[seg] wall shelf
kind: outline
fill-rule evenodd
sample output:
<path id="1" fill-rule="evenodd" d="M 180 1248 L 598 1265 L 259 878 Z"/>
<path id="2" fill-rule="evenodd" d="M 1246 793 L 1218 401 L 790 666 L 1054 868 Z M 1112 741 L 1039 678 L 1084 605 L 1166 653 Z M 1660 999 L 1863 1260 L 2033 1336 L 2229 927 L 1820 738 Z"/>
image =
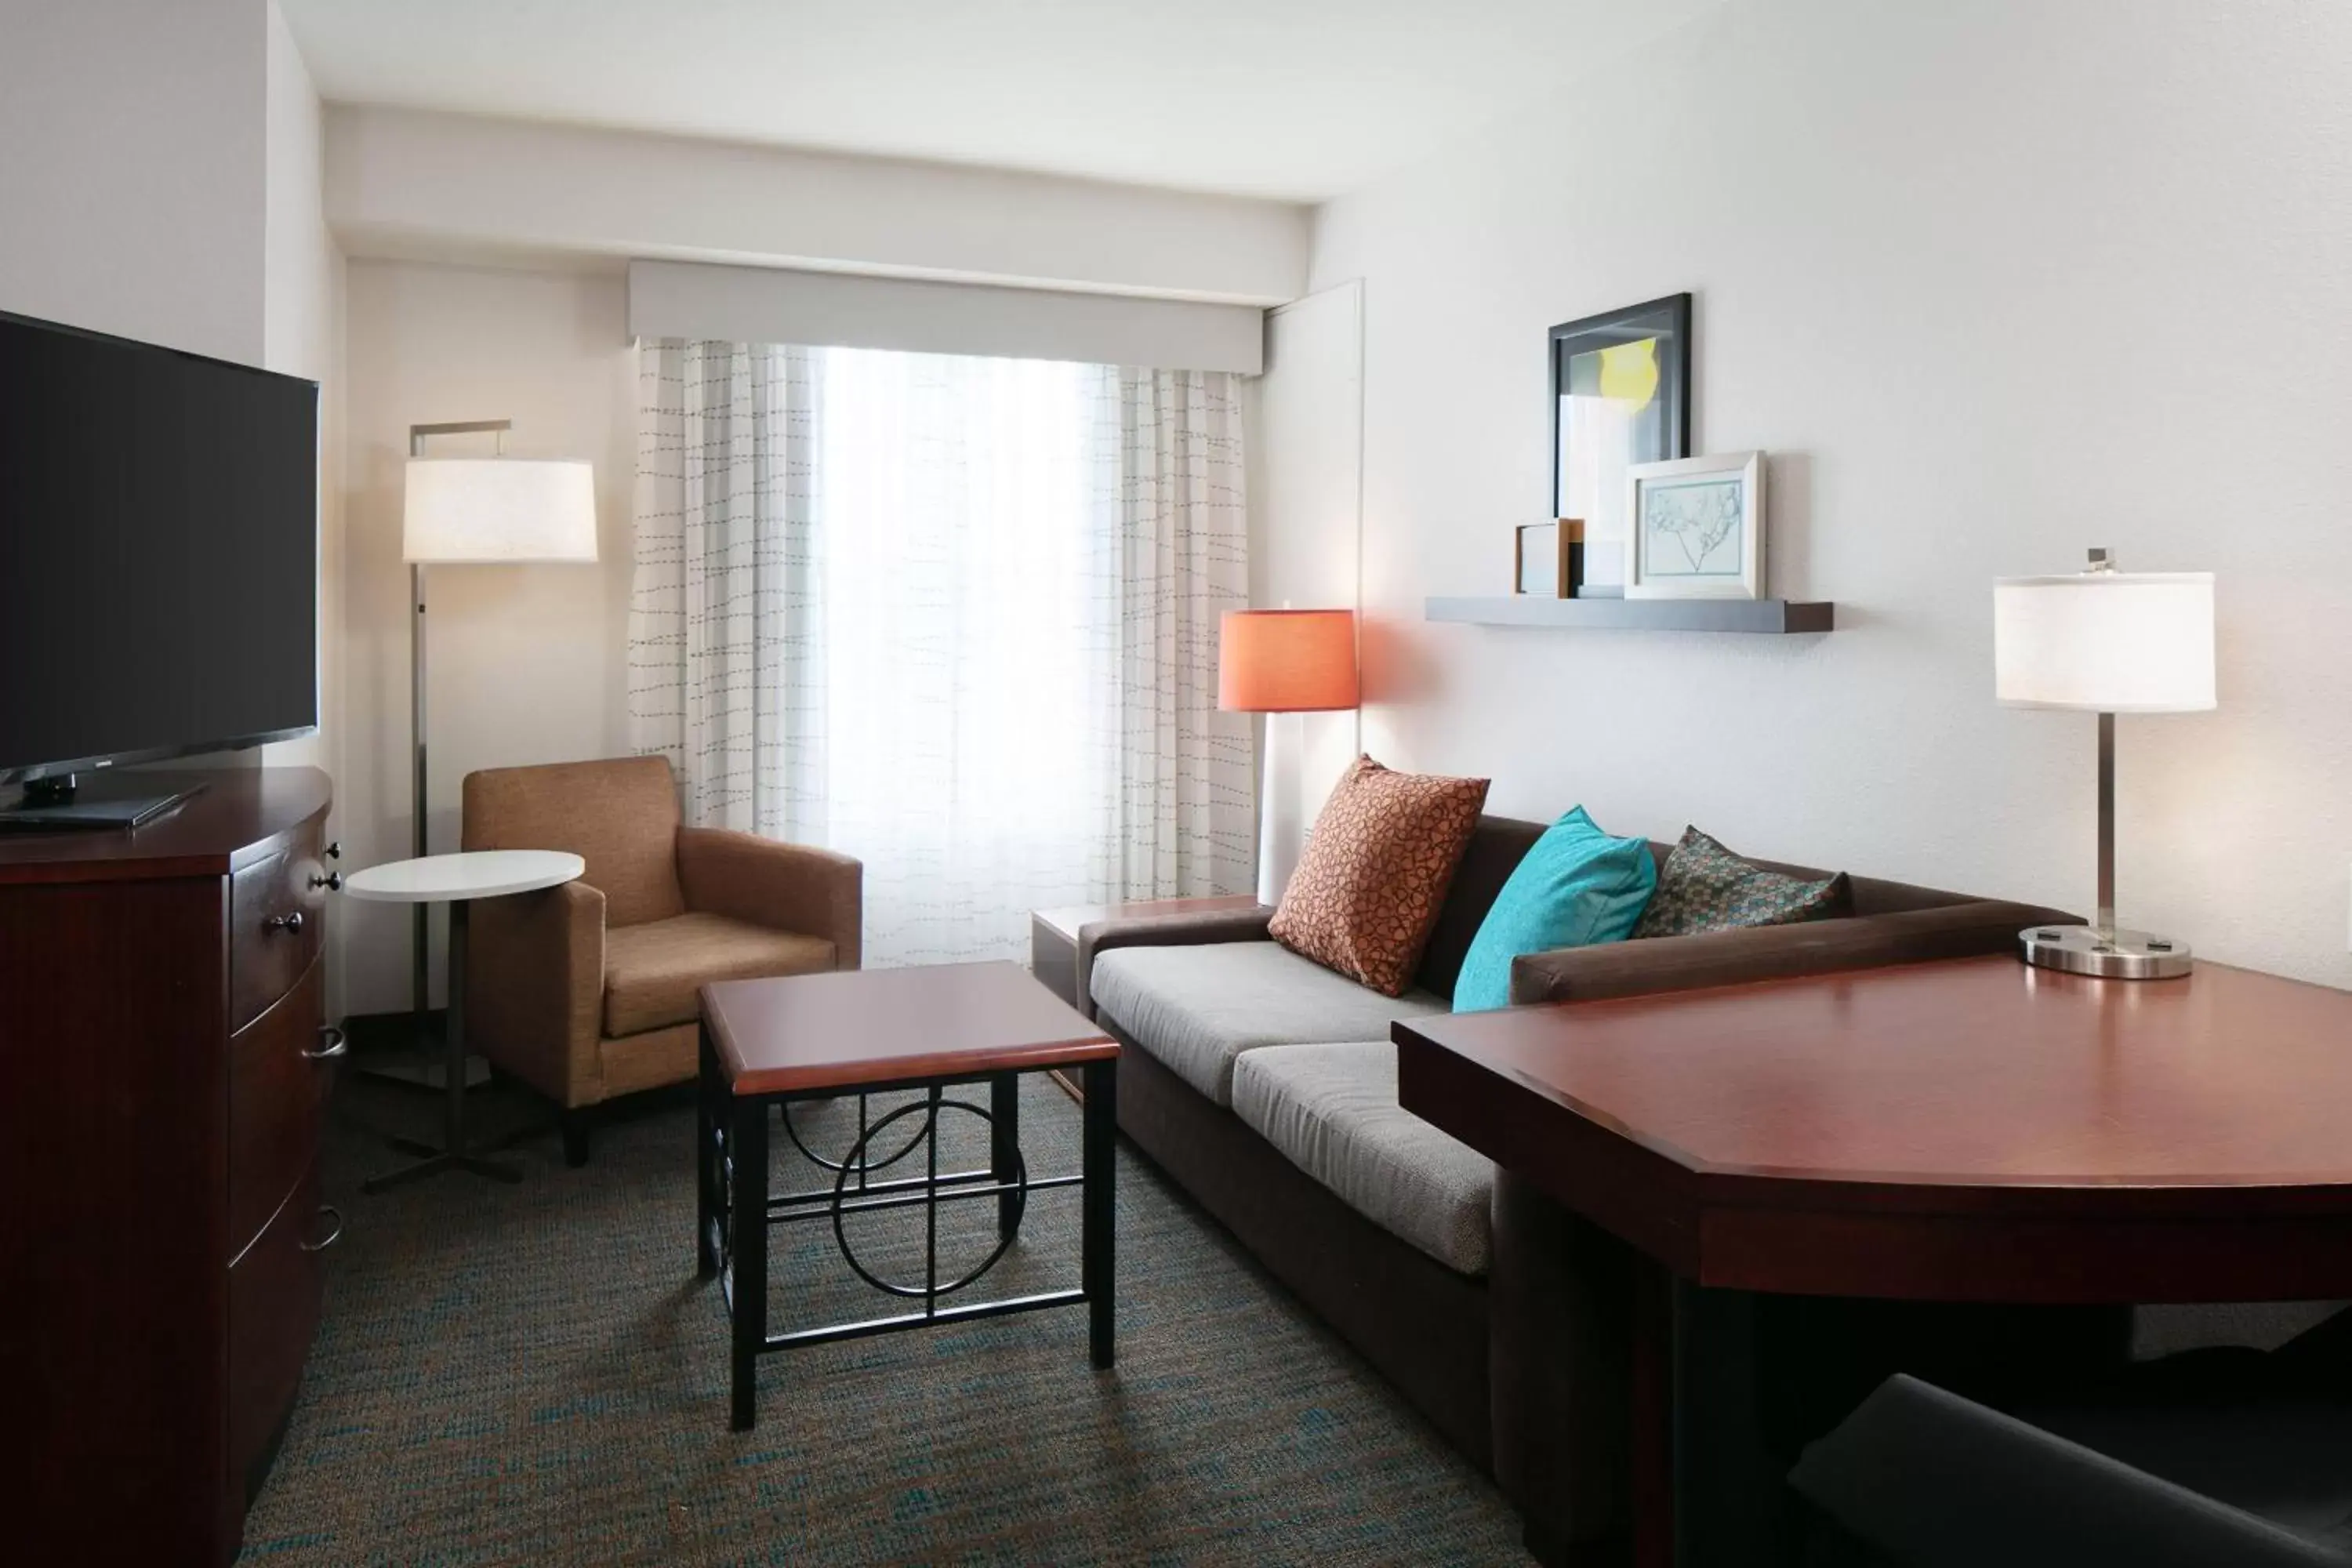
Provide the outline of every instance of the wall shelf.
<path id="1" fill-rule="evenodd" d="M 1426 602 L 1425 619 L 1432 621 L 1607 630 L 1645 630 L 1789 635 L 1824 633 L 1835 628 L 1834 603 L 1753 600 L 1562 599 L 1528 595 L 1472 597 L 1430 597 Z"/>

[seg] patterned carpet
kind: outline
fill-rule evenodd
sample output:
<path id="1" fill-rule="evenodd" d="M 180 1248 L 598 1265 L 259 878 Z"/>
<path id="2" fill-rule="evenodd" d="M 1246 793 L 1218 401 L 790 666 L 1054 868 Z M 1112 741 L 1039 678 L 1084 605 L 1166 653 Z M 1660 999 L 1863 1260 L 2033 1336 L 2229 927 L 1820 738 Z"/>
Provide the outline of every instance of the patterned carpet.
<path id="1" fill-rule="evenodd" d="M 565 1170 L 549 1135 L 522 1144 L 518 1188 L 452 1175 L 367 1199 L 358 1179 L 388 1161 L 355 1120 L 424 1131 L 433 1113 L 427 1096 L 346 1075 L 326 1153 L 327 1186 L 350 1225 L 329 1258 L 327 1311 L 282 1457 L 248 1519 L 244 1563 L 279 1565 L 1064 1563 L 1522 1563 L 1516 1519 L 1488 1482 L 1145 1163 L 1122 1150 L 1118 1209 L 1119 1364 L 1108 1374 L 1088 1369 L 1083 1308 L 844 1342 L 763 1358 L 759 1428 L 730 1433 L 723 1309 L 693 1272 L 689 1105 L 662 1104 L 604 1131 L 588 1168 Z M 841 1264 L 824 1222 L 772 1232 L 775 1328 L 884 1310 Z M 1077 1194 L 1038 1194 L 1016 1247 L 973 1291 L 997 1295 L 1076 1283 Z M 1036 1175 L 1076 1170 L 1077 1109 L 1040 1077 L 1024 1093 L 1024 1146 Z M 854 1221 L 850 1237 L 870 1268 L 920 1278 L 919 1210 Z M 986 1254 L 992 1205 L 953 1205 L 940 1226 L 943 1278 Z M 854 1101 L 800 1114 L 809 1146 L 837 1156 L 854 1135 Z M 778 1137 L 777 1182 L 804 1188 L 817 1173 Z M 494 1091 L 478 1098 L 486 1126 L 523 1113 Z M 982 1140 L 975 1122 L 948 1141 L 967 1159 Z"/>

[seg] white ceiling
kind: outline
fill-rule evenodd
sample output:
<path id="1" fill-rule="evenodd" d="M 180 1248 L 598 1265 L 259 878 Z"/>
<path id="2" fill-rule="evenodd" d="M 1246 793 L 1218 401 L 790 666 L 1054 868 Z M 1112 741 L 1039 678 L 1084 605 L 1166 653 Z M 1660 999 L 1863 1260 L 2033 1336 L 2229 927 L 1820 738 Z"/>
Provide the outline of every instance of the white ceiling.
<path id="1" fill-rule="evenodd" d="M 1507 110 L 1523 106 L 1718 0 L 279 0 L 323 97 L 1034 170 L 1299 201 L 1318 201 L 1357 187 Z"/>

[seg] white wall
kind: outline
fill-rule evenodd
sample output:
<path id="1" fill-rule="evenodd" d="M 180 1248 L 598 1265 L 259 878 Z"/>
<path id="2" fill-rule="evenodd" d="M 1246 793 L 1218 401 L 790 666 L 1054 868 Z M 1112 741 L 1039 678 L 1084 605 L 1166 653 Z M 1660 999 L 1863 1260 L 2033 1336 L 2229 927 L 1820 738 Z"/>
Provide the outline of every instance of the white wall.
<path id="1" fill-rule="evenodd" d="M 11 0 L 0 23 L 0 309 L 251 363 L 263 347 L 263 242 L 266 0 L 111 0 L 104 5 Z"/>
<path id="2" fill-rule="evenodd" d="M 1265 374 L 1256 384 L 1256 426 L 1250 430 L 1251 602 L 1256 607 L 1329 608 L 1353 606 L 1359 600 L 1362 463 L 1362 290 L 1352 281 L 1330 287 L 1266 314 Z M 1334 784 L 1353 759 L 1360 723 L 1354 714 L 1297 715 L 1297 733 L 1303 744 L 1296 821 L 1311 826 Z"/>
<path id="3" fill-rule="evenodd" d="M 268 369 L 320 382 L 319 593 L 318 605 L 320 725 L 313 736 L 261 749 L 264 765 L 315 765 L 339 781 L 342 772 L 342 685 L 343 258 L 326 226 L 320 181 L 323 143 L 322 109 L 309 72 L 275 0 L 267 8 L 266 193 L 262 254 L 264 293 L 262 363 Z M 341 1013 L 343 921 L 329 922 L 328 1015 Z M 328 820 L 330 839 L 341 832 L 344 809 L 339 799 Z"/>
<path id="4" fill-rule="evenodd" d="M 2126 916 L 2186 935 L 2207 955 L 2344 985 L 2352 815 L 2352 539 L 2344 497 L 2352 491 L 2352 150 L 2342 118 L 2352 10 L 2328 5 L 2014 0 L 1962 6 L 1889 5 L 1872 0 L 1736 0 L 1603 73 L 1573 80 L 1465 144 L 1318 214 L 1314 279 L 1364 279 L 1367 323 L 1365 567 L 1374 754 L 1417 768 L 1492 774 L 1495 810 L 1545 817 L 1581 800 L 1612 830 L 1668 837 L 1695 821 L 1747 852 L 2083 908 L 2091 896 L 2093 726 L 2086 717 L 2000 710 L 1991 700 L 1990 584 L 1995 575 L 2074 570 L 2087 545 L 2114 545 L 2126 566 L 2220 574 L 2220 710 L 2122 722 L 2121 896 Z M 1684 288 L 1697 292 L 1696 447 L 1772 450 L 1774 591 L 1839 601 L 1842 631 L 1810 639 L 1517 631 L 1423 624 L 1425 595 L 1491 593 L 1507 574 L 1512 525 L 1548 514 L 1547 325 Z"/>
<path id="5" fill-rule="evenodd" d="M 400 544 L 402 479 L 410 424 L 504 417 L 513 420 L 510 454 L 584 458 L 594 463 L 601 533 L 598 564 L 438 567 L 428 574 L 430 829 L 436 853 L 457 847 L 460 780 L 477 768 L 626 754 L 625 669 L 635 456 L 635 353 L 625 335 L 625 287 L 619 277 L 353 259 L 347 277 L 346 736 L 339 784 L 347 864 L 362 866 L 410 854 L 409 598 Z M 408 1006 L 408 911 L 399 907 L 346 904 L 347 1009 L 362 1014 Z M 433 450 L 446 456 L 489 448 L 454 437 Z M 443 949 L 437 934 L 433 948 L 436 1000 Z"/>
<path id="6" fill-rule="evenodd" d="M 734 262 L 1274 305 L 1302 291 L 1307 250 L 1308 213 L 1295 204 L 1184 193 L 1038 174 L 382 108 L 339 107 L 329 114 L 329 215 L 352 254 L 451 256 L 464 251 Z"/>

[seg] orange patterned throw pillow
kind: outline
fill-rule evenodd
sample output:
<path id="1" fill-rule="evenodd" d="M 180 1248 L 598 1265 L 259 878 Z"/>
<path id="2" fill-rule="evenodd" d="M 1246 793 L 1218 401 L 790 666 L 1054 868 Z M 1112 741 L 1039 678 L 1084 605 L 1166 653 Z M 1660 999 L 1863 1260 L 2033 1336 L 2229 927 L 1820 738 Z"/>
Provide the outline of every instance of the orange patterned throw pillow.
<path id="1" fill-rule="evenodd" d="M 1485 801 L 1490 781 L 1395 773 L 1363 755 L 1337 786 L 1318 816 L 1269 928 L 1271 937 L 1291 950 L 1387 995 L 1402 995 L 1418 963 Z"/>

